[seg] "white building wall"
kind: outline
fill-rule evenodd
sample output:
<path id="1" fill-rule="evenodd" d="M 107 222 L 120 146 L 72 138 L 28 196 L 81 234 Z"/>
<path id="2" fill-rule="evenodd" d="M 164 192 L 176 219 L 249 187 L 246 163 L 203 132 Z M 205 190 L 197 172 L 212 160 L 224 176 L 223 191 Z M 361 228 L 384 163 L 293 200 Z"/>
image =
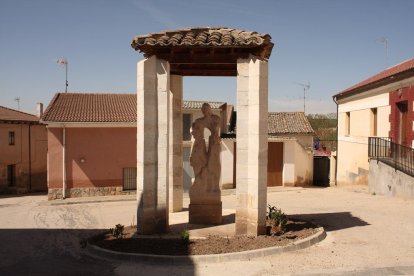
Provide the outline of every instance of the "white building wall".
<path id="1" fill-rule="evenodd" d="M 221 157 L 221 187 L 227 187 L 225 188 L 233 187 L 234 177 L 234 144 L 234 140 L 222 140 L 221 150 L 222 148 Z"/>
<path id="2" fill-rule="evenodd" d="M 354 184 L 359 184 L 368 185 L 368 172 L 369 168 L 368 157 L 368 137 L 373 136 L 372 130 L 371 109 L 377 108 L 377 137 L 389 137 L 390 125 L 389 119 L 391 108 L 389 105 L 389 92 L 414 84 L 414 76 L 407 79 L 363 92 L 338 101 L 338 140 L 337 163 L 337 185 Z M 350 115 L 350 133 L 346 134 L 346 114 L 348 111 Z"/>
<path id="3" fill-rule="evenodd" d="M 288 140 L 283 142 L 283 154 L 284 152 L 283 161 L 283 177 L 282 182 L 283 180 L 283 186 L 294 186 L 295 180 L 295 164 L 296 160 L 295 147 L 296 141 L 292 140 Z"/>

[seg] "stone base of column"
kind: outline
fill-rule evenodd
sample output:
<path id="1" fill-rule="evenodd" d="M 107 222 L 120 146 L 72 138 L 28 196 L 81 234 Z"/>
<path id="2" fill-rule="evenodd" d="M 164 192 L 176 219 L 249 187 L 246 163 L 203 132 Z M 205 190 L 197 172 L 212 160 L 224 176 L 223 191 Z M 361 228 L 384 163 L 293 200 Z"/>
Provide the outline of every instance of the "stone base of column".
<path id="1" fill-rule="evenodd" d="M 192 204 L 189 205 L 189 223 L 194 224 L 201 224 L 218 225 L 222 223 L 222 203 L 221 201 L 218 203 Z"/>

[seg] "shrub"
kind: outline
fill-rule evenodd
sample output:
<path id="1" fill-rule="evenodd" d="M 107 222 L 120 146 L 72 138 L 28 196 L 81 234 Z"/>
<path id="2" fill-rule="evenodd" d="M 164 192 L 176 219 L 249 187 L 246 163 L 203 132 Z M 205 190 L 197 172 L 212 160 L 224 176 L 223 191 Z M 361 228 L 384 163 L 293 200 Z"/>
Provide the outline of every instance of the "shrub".
<path id="1" fill-rule="evenodd" d="M 115 228 L 111 228 L 110 231 L 114 237 L 118 239 L 121 238 L 122 238 L 123 235 L 124 225 L 118 224 L 114 226 L 116 227 Z"/>
<path id="2" fill-rule="evenodd" d="M 279 209 L 275 206 L 268 205 L 268 210 L 266 218 L 266 224 L 268 231 L 267 231 L 269 235 L 276 235 L 283 234 L 286 229 L 287 217 L 282 211 L 283 210 Z"/>
<path id="3" fill-rule="evenodd" d="M 188 243 L 190 239 L 190 234 L 188 230 L 187 229 L 181 232 L 181 238 L 184 243 Z"/>

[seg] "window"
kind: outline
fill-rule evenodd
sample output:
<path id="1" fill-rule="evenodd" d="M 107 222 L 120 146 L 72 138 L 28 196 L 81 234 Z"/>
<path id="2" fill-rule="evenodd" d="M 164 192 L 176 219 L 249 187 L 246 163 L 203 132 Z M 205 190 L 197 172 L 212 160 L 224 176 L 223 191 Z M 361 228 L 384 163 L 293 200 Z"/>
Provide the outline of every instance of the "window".
<path id="1" fill-rule="evenodd" d="M 371 108 L 371 112 L 370 129 L 370 136 L 377 136 L 377 108 Z"/>
<path id="2" fill-rule="evenodd" d="M 9 141 L 8 139 L 9 145 L 15 145 L 15 134 L 12 130 L 10 133 L 9 131 Z"/>
<path id="3" fill-rule="evenodd" d="M 190 132 L 192 121 L 191 114 L 185 114 L 187 113 L 183 114 L 183 141 L 190 141 L 191 139 L 191 132 Z"/>
<path id="4" fill-rule="evenodd" d="M 350 112 L 346 112 L 345 123 L 345 135 L 348 135 L 349 137 L 350 133 Z"/>

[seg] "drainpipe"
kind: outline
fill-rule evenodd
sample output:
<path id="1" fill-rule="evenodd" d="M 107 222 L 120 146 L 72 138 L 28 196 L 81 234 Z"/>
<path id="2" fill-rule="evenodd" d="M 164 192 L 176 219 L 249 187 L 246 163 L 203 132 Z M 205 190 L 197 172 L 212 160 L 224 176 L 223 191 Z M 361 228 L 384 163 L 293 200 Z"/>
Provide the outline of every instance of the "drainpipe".
<path id="1" fill-rule="evenodd" d="M 29 153 L 28 151 L 29 157 L 28 155 L 29 159 L 29 192 L 31 192 L 32 182 L 32 166 L 31 149 L 31 125 L 29 122 L 29 126 L 28 141 L 29 139 L 28 145 Z"/>
<path id="2" fill-rule="evenodd" d="M 66 180 L 66 130 L 64 125 L 63 124 L 63 128 L 62 147 L 62 161 L 63 167 L 62 167 L 63 185 L 62 196 L 64 200 L 66 197 L 66 189 L 67 185 Z"/>
<path id="3" fill-rule="evenodd" d="M 336 158 L 335 175 L 335 186 L 337 186 L 337 179 L 338 163 L 339 157 L 338 159 L 339 147 L 339 121 L 338 104 L 335 96 L 332 96 L 334 102 L 335 102 L 337 109 L 337 128 L 336 132 L 337 138 Z"/>

